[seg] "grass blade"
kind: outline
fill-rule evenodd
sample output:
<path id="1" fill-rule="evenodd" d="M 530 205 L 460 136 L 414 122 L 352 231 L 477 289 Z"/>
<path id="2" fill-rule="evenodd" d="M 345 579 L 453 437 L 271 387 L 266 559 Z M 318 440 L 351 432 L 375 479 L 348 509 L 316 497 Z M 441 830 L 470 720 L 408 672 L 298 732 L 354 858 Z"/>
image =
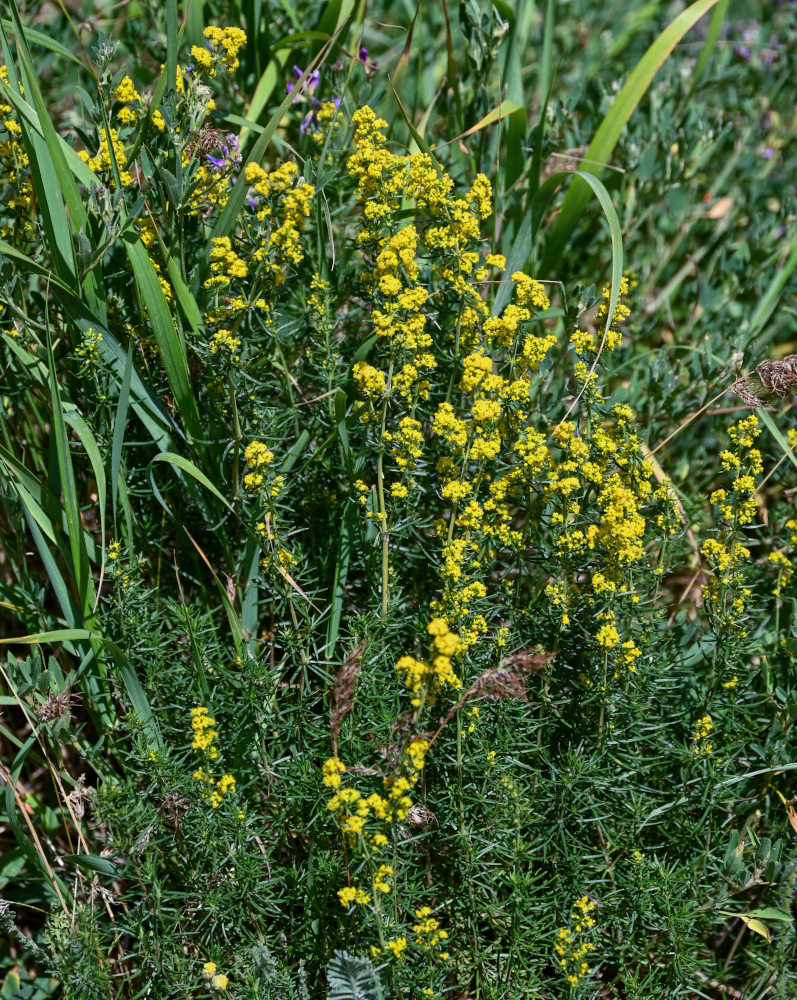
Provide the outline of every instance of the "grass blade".
<path id="1" fill-rule="evenodd" d="M 80 606 L 86 619 L 91 616 L 95 596 L 91 582 L 89 565 L 75 477 L 58 381 L 56 376 L 53 350 L 48 329 L 47 338 L 48 360 L 52 404 L 53 432 L 57 456 L 60 487 L 56 492 L 63 494 L 63 508 L 66 518 L 68 539 L 72 558 L 72 569 Z"/>
<path id="2" fill-rule="evenodd" d="M 698 0 L 682 11 L 654 41 L 630 75 L 597 130 L 584 158 L 583 169 L 578 173 L 599 176 L 603 170 L 602 164 L 607 163 L 626 124 L 634 110 L 647 91 L 657 72 L 681 39 L 720 0 Z M 588 187 L 583 180 L 575 181 L 566 198 L 553 229 L 541 267 L 542 274 L 548 274 L 559 259 L 564 248 L 581 219 L 589 198 Z"/>
<path id="3" fill-rule="evenodd" d="M 145 248 L 136 234 L 128 233 L 123 240 L 139 292 L 141 302 L 146 304 L 153 334 L 156 341 L 167 378 L 189 439 L 201 438 L 203 431 L 191 382 L 185 351 L 156 273 Z"/>
<path id="4" fill-rule="evenodd" d="M 750 320 L 750 328 L 749 337 L 753 337 L 761 331 L 772 315 L 782 292 L 789 278 L 797 265 L 797 240 L 790 244 L 788 255 L 783 265 L 772 278 L 753 315 Z"/>
<path id="5" fill-rule="evenodd" d="M 713 12 L 705 40 L 696 64 L 692 72 L 692 77 L 689 89 L 684 100 L 684 107 L 687 105 L 692 95 L 703 76 L 709 64 L 721 32 L 722 28 L 729 6 L 729 0 L 720 0 Z"/>
<path id="6" fill-rule="evenodd" d="M 132 356 L 132 343 L 128 348 L 127 357 L 117 405 L 112 443 L 110 473 L 112 494 L 112 510 L 115 519 L 116 513 L 117 499 L 123 440 L 127 423 L 127 417 L 130 394 L 130 385 L 133 365 Z"/>
<path id="7" fill-rule="evenodd" d="M 760 418 L 782 450 L 784 454 L 792 463 L 797 469 L 797 457 L 795 457 L 794 451 L 775 423 L 771 416 L 765 407 L 759 407 L 754 413 Z"/>
<path id="8" fill-rule="evenodd" d="M 236 513 L 230 504 L 213 484 L 191 461 L 175 453 L 161 453 L 152 460 L 155 461 L 161 461 L 169 463 L 186 472 L 202 485 L 210 492 L 225 506 L 233 513 Z"/>
<path id="9" fill-rule="evenodd" d="M 23 26 L 23 33 L 26 40 L 30 43 L 43 47 L 65 59 L 74 63 L 84 70 L 89 70 L 72 50 L 63 45 L 55 39 L 44 33 L 28 26 Z M 11 33 L 15 30 L 13 22 L 9 19 L 1 18 L 0 25 L 5 33 Z"/>

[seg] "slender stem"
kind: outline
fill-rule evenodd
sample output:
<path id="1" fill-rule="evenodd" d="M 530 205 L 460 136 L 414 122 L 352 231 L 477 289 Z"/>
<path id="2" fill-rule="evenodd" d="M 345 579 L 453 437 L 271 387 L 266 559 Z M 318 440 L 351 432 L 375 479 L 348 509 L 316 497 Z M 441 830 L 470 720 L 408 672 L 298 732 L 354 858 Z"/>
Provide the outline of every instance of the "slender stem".
<path id="1" fill-rule="evenodd" d="M 381 612 L 383 619 L 387 616 L 389 596 L 389 533 L 387 527 L 387 517 L 384 488 L 383 459 L 383 451 L 379 452 L 377 467 L 377 484 L 380 528 L 382 547 L 381 576 Z"/>
<path id="2" fill-rule="evenodd" d="M 389 597 L 389 536 L 384 486 L 384 439 L 388 400 L 392 386 L 393 362 L 391 357 L 387 378 L 387 384 L 385 396 L 382 407 L 380 431 L 379 453 L 377 463 L 377 486 L 380 528 L 382 547 L 381 586 L 381 613 L 383 618 L 387 617 Z"/>
<path id="3" fill-rule="evenodd" d="M 239 491 L 240 445 L 243 436 L 241 429 L 234 388 L 232 380 L 228 377 L 228 384 L 233 419 L 234 441 L 232 475 L 233 479 L 233 499 L 237 498 Z"/>
<path id="4" fill-rule="evenodd" d="M 608 652 L 605 652 L 603 660 L 602 683 L 601 704 L 598 725 L 598 735 L 597 746 L 600 750 L 603 740 L 603 731 L 605 714 L 607 691 L 607 670 Z"/>
<path id="5" fill-rule="evenodd" d="M 457 767 L 458 789 L 458 799 L 460 818 L 460 834 L 463 838 L 466 836 L 465 825 L 465 819 L 463 795 L 462 770 L 463 762 L 462 732 L 461 725 L 460 710 L 457 710 L 456 715 L 457 749 Z"/>

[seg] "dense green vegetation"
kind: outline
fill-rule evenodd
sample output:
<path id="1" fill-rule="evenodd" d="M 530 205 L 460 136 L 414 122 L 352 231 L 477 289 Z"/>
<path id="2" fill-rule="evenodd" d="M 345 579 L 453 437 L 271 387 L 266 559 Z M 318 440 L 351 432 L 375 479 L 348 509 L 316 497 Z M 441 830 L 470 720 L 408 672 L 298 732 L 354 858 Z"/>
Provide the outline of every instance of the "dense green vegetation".
<path id="1" fill-rule="evenodd" d="M 795 224 L 795 29 L 793 4 L 463 0 L 459 3 L 273 0 L 101 3 L 63 6 L 34 2 L 4 10 L 0 113 L 0 636 L 0 780 L 0 995 L 4 998 L 444 998 L 475 1000 L 791 998 L 797 993 L 795 720 L 797 715 Z"/>

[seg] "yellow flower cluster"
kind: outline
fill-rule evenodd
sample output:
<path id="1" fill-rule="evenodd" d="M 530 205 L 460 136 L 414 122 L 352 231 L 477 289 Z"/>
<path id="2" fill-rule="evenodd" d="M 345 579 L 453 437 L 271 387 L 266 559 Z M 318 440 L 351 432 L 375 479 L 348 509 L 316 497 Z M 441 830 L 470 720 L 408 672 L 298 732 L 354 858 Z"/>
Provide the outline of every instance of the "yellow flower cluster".
<path id="1" fill-rule="evenodd" d="M 266 482 L 264 472 L 273 463 L 274 453 L 266 445 L 259 441 L 254 440 L 245 448 L 244 455 L 247 471 L 244 477 L 244 486 L 246 490 L 255 493 L 260 492 L 264 487 Z"/>
<path id="2" fill-rule="evenodd" d="M 349 885 L 338 890 L 338 898 L 344 909 L 353 905 L 367 906 L 381 894 L 391 893 L 394 870 L 392 865 L 384 862 L 376 864 L 374 857 L 390 844 L 386 831 L 393 831 L 394 824 L 405 819 L 413 805 L 410 793 L 419 780 L 423 769 L 428 743 L 424 738 L 414 737 L 404 748 L 393 771 L 382 779 L 382 793 L 374 792 L 366 796 L 354 787 L 341 788 L 341 777 L 346 771 L 346 767 L 338 757 L 330 757 L 323 766 L 323 782 L 336 793 L 327 801 L 327 807 L 336 817 L 342 834 L 350 849 L 360 852 L 365 858 L 370 872 L 371 891 L 355 885 Z M 393 954 L 399 957 L 403 947 Z"/>
<path id="3" fill-rule="evenodd" d="M 749 524 L 755 519 L 757 508 L 755 497 L 755 478 L 762 473 L 762 461 L 760 451 L 753 447 L 754 441 L 761 433 L 761 429 L 754 413 L 728 428 L 728 434 L 734 447 L 729 450 L 722 450 L 720 457 L 723 470 L 734 475 L 730 494 L 723 489 L 715 491 L 711 497 L 712 503 L 717 503 L 724 519 L 737 525 Z"/>
<path id="4" fill-rule="evenodd" d="M 326 101 L 321 104 L 316 113 L 314 119 L 316 127 L 312 134 L 313 140 L 320 145 L 325 141 L 329 133 L 340 130 L 344 120 L 343 115 L 340 111 L 335 101 Z"/>
<path id="5" fill-rule="evenodd" d="M 223 973 L 218 973 L 216 963 L 210 961 L 203 964 L 203 978 L 210 983 L 211 987 L 220 991 L 225 991 L 229 982 L 228 977 Z"/>
<path id="6" fill-rule="evenodd" d="M 356 847 L 360 838 L 368 838 L 367 842 L 372 850 L 377 850 L 388 842 L 382 830 L 397 821 L 405 819 L 412 805 L 412 800 L 408 794 L 417 783 L 423 768 L 428 742 L 420 737 L 411 740 L 400 756 L 396 770 L 383 778 L 384 795 L 374 792 L 366 797 L 356 788 L 340 788 L 340 771 L 335 770 L 342 764 L 337 758 L 330 758 L 324 766 L 324 783 L 339 790 L 327 803 L 328 809 L 337 815 L 341 830 L 350 847 Z M 383 892 L 390 891 L 382 887 L 388 874 L 392 877 L 392 870 L 380 869 L 375 876 L 375 887 Z M 329 784 L 335 781 L 339 784 Z"/>
<path id="7" fill-rule="evenodd" d="M 128 186 L 133 184 L 133 178 L 130 172 L 121 168 L 126 162 L 126 156 L 123 145 L 116 129 L 109 129 L 111 144 L 109 149 L 107 135 L 104 130 L 100 136 L 100 144 L 98 152 L 92 157 L 87 150 L 78 151 L 78 155 L 93 173 L 105 175 L 104 180 L 111 188 L 115 184 L 112 173 L 112 165 L 114 161 L 119 170 L 119 178 L 122 186 Z"/>
<path id="8" fill-rule="evenodd" d="M 404 678 L 405 685 L 412 693 L 412 705 L 417 708 L 424 704 L 433 705 L 437 694 L 446 686 L 456 689 L 461 688 L 461 682 L 452 665 L 452 657 L 459 651 L 461 644 L 460 637 L 452 632 L 444 619 L 436 618 L 431 621 L 427 627 L 427 631 L 432 638 L 433 655 L 431 664 L 424 660 L 419 660 L 411 656 L 400 657 L 395 668 Z"/>
<path id="9" fill-rule="evenodd" d="M 222 328 L 214 333 L 211 337 L 209 346 L 211 354 L 229 357 L 229 361 L 236 362 L 240 360 L 239 352 L 241 345 L 241 339 L 233 335 L 230 330 L 226 328 Z"/>
<path id="10" fill-rule="evenodd" d="M 780 597 L 782 588 L 788 584 L 792 577 L 794 572 L 794 563 L 782 551 L 776 551 L 769 554 L 768 561 L 777 568 L 777 582 L 772 592 L 774 596 Z"/>
<path id="11" fill-rule="evenodd" d="M 114 92 L 114 100 L 125 105 L 117 114 L 118 120 L 125 125 L 134 125 L 137 120 L 137 114 L 129 105 L 133 104 L 137 105 L 141 105 L 141 97 L 129 75 L 125 75 L 120 82 Z"/>
<path id="12" fill-rule="evenodd" d="M 354 112 L 353 117 L 355 153 L 348 158 L 347 171 L 357 179 L 357 199 L 362 205 L 365 218 L 370 224 L 388 216 L 398 205 L 400 196 L 405 186 L 405 159 L 389 152 L 385 146 L 386 141 L 382 131 L 387 128 L 387 122 L 377 116 L 370 107 L 366 106 Z"/>
<path id="13" fill-rule="evenodd" d="M 383 436 L 384 440 L 392 444 L 390 454 L 401 471 L 412 471 L 422 453 L 423 436 L 420 421 L 408 416 L 401 419 L 398 432 L 396 434 L 386 431 Z"/>
<path id="14" fill-rule="evenodd" d="M 323 783 L 329 787 L 334 788 L 339 788 L 341 783 L 340 775 L 346 771 L 345 765 L 336 757 L 330 757 L 324 764 L 322 769 L 323 777 Z"/>
<path id="15" fill-rule="evenodd" d="M 245 174 L 258 221 L 267 226 L 262 239 L 252 250 L 252 259 L 258 266 L 260 275 L 275 286 L 283 285 L 290 269 L 301 263 L 304 257 L 300 239 L 310 213 L 311 205 L 315 192 L 314 186 L 299 178 L 298 167 L 290 160 L 268 173 L 257 163 L 247 163 Z"/>
<path id="16" fill-rule="evenodd" d="M 722 469 L 733 476 L 730 492 L 723 488 L 713 491 L 709 498 L 719 514 L 720 530 L 718 536 L 705 540 L 700 550 L 715 574 L 703 586 L 703 596 L 709 609 L 719 623 L 738 628 L 752 590 L 745 585 L 744 563 L 750 558 L 750 551 L 742 542 L 743 536 L 739 529 L 751 523 L 757 515 L 756 490 L 756 478 L 762 473 L 762 458 L 759 450 L 753 446 L 761 431 L 756 414 L 750 414 L 727 429 L 732 446 L 720 453 Z M 779 562 L 778 555 L 774 554 L 774 562 Z"/>
<path id="17" fill-rule="evenodd" d="M 361 889 L 353 886 L 348 886 L 336 891 L 341 904 L 345 909 L 353 905 L 368 905 L 371 901 L 371 896 Z"/>
<path id="18" fill-rule="evenodd" d="M 203 706 L 198 706 L 190 710 L 191 723 L 193 734 L 192 748 L 198 750 L 207 755 L 209 759 L 215 759 L 218 755 L 218 735 L 215 729 L 215 719 L 209 716 L 207 708 Z"/>
<path id="19" fill-rule="evenodd" d="M 393 954 L 396 959 L 401 959 L 403 954 L 407 947 L 407 942 L 406 937 L 400 936 L 386 942 L 386 946 Z"/>
<path id="20" fill-rule="evenodd" d="M 416 942 L 418 946 L 429 952 L 440 947 L 445 947 L 444 942 L 448 941 L 448 932 L 440 927 L 438 919 L 432 916 L 431 907 L 425 906 L 414 911 L 418 923 L 414 924 L 412 929 L 416 937 Z M 449 958 L 448 952 L 444 950 L 437 953 L 437 957 L 444 962 Z"/>
<path id="21" fill-rule="evenodd" d="M 595 924 L 593 916 L 594 904 L 587 896 L 582 896 L 574 903 L 568 927 L 559 928 L 555 948 L 560 969 L 570 984 L 575 985 L 591 972 L 587 957 L 595 951 L 595 945 L 587 936 Z"/>
<path id="22" fill-rule="evenodd" d="M 245 32 L 241 29 L 236 27 L 221 28 L 217 26 L 210 26 L 204 29 L 204 37 L 210 42 L 211 50 L 197 46 L 192 46 L 191 55 L 198 70 L 214 77 L 219 66 L 223 66 L 228 72 L 234 72 L 240 65 L 238 53 L 247 40 Z"/>
<path id="23" fill-rule="evenodd" d="M 21 127 L 12 114 L 12 106 L 0 100 L 0 120 L 7 137 L 0 140 L 0 171 L 2 175 L 4 190 L 3 205 L 13 216 L 13 221 L 10 225 L 4 222 L 0 229 L 0 236 L 5 239 L 13 235 L 18 239 L 26 240 L 33 235 L 33 213 L 31 209 L 34 188 L 29 169 L 29 160 L 21 136 Z M 0 66 L 0 78 L 5 84 L 10 85 L 6 65 Z M 20 83 L 19 89 L 22 94 L 24 89 Z M 13 337 L 15 333 L 13 326 L 10 333 Z"/>
<path id="24" fill-rule="evenodd" d="M 202 753 L 207 762 L 218 759 L 218 734 L 215 728 L 215 719 L 210 716 L 205 706 L 198 706 L 190 710 L 193 735 L 192 748 Z M 233 775 L 228 773 L 216 778 L 210 769 L 206 770 L 204 765 L 200 765 L 193 773 L 193 778 L 202 784 L 202 797 L 210 802 L 214 810 L 220 806 L 226 795 L 234 793 L 236 789 L 236 780 Z"/>
<path id="25" fill-rule="evenodd" d="M 100 346 L 103 340 L 102 333 L 89 326 L 84 332 L 80 342 L 75 349 L 75 356 L 86 366 L 95 364 L 99 358 L 100 354 Z"/>
<path id="26" fill-rule="evenodd" d="M 210 254 L 210 266 L 213 276 L 205 281 L 205 287 L 227 287 L 233 279 L 241 279 L 247 277 L 248 271 L 246 263 L 233 249 L 230 237 L 219 237 L 213 239 Z"/>
<path id="27" fill-rule="evenodd" d="M 604 351 L 613 351 L 621 344 L 622 334 L 618 327 L 626 323 L 631 315 L 630 308 L 622 301 L 629 293 L 629 277 L 623 276 L 620 283 L 619 296 L 612 320 L 606 333 L 606 337 L 603 348 Z M 599 342 L 593 332 L 576 329 L 569 340 L 577 355 L 594 354 L 598 351 Z M 595 326 L 601 338 L 605 328 L 611 294 L 611 284 L 603 288 L 600 304 L 595 314 Z"/>
<path id="28" fill-rule="evenodd" d="M 353 374 L 355 382 L 362 393 L 369 401 L 382 396 L 385 392 L 386 384 L 385 373 L 363 361 L 359 361 L 354 365 Z"/>
<path id="29" fill-rule="evenodd" d="M 711 717 L 706 713 L 697 721 L 694 732 L 692 749 L 695 754 L 699 756 L 708 756 L 712 754 L 713 750 L 713 744 L 707 740 L 714 728 Z"/>

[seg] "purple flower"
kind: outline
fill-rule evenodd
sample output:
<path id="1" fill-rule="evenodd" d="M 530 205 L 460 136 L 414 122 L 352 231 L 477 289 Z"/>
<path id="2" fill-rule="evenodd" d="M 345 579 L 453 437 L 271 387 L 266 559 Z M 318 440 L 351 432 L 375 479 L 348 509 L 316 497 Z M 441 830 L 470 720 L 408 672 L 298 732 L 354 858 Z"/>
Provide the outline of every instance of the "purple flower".
<path id="1" fill-rule="evenodd" d="M 366 63 L 368 62 L 368 50 L 364 47 L 360 47 L 358 55 L 361 62 Z"/>
<path id="2" fill-rule="evenodd" d="M 768 160 L 772 158 L 774 154 L 774 151 L 772 147 L 767 146 L 762 153 L 763 157 Z"/>
<path id="3" fill-rule="evenodd" d="M 300 134 L 306 134 L 312 125 L 314 129 L 317 125 L 317 118 L 315 112 L 310 112 L 305 117 L 300 125 Z"/>
<path id="4" fill-rule="evenodd" d="M 306 80 L 305 87 L 311 89 L 316 88 L 320 81 L 320 74 L 318 70 L 310 72 Z M 292 69 L 298 80 L 302 77 L 303 73 L 302 69 L 296 65 L 293 65 Z M 286 84 L 286 93 L 291 93 L 296 85 L 294 81 L 290 80 Z M 300 101 L 300 94 L 293 98 L 293 103 Z"/>
<path id="5" fill-rule="evenodd" d="M 232 133 L 226 133 L 224 143 L 220 144 L 220 148 L 221 156 L 206 155 L 207 162 L 211 164 L 216 172 L 232 167 L 238 164 L 240 160 L 239 141 L 237 136 Z"/>
<path id="6" fill-rule="evenodd" d="M 313 88 L 317 87 L 320 81 L 320 72 L 317 70 L 313 70 L 309 75 L 306 82 L 306 86 Z M 303 76 L 303 71 L 301 68 L 294 64 L 292 68 L 297 78 L 299 79 Z"/>

